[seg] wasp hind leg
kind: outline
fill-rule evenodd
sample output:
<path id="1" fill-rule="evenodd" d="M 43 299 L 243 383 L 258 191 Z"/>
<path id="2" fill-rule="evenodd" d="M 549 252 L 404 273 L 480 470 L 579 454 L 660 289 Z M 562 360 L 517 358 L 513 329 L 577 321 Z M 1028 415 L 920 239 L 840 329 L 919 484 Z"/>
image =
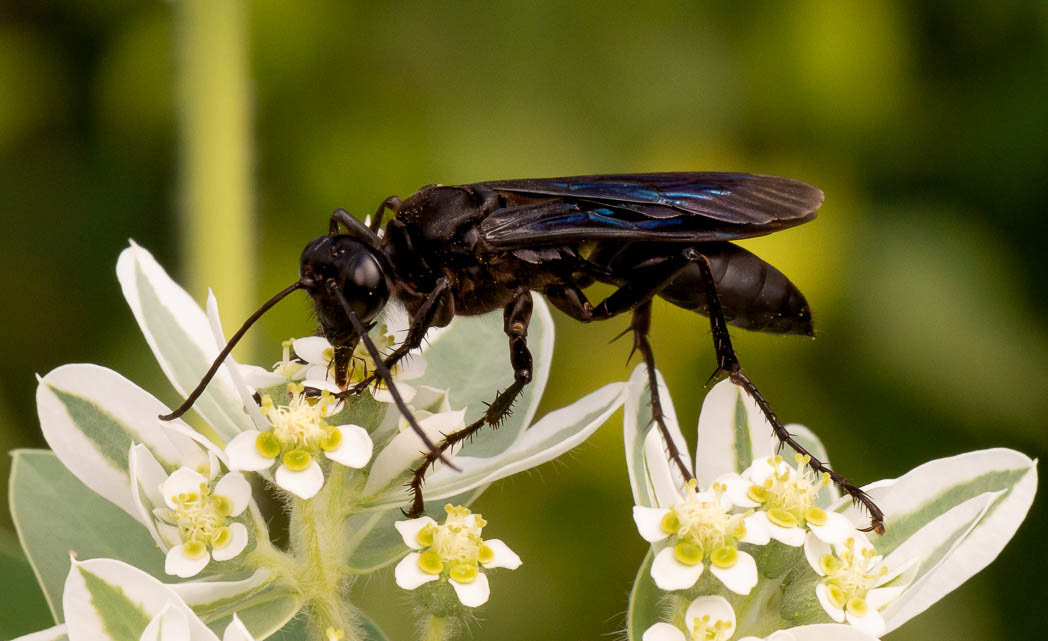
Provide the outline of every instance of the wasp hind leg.
<path id="1" fill-rule="evenodd" d="M 441 459 L 448 450 L 471 438 L 482 428 L 489 426 L 497 429 L 510 414 L 513 404 L 526 385 L 531 381 L 533 370 L 533 358 L 527 346 L 527 333 L 532 311 L 532 298 L 529 290 L 522 288 L 515 291 L 514 299 L 504 308 L 504 330 L 509 340 L 510 360 L 514 370 L 514 382 L 506 389 L 499 392 L 482 417 L 461 429 L 446 435 L 442 442 L 426 454 L 421 464 L 414 470 L 408 486 L 413 496 L 407 516 L 414 518 L 421 516 L 425 508 L 422 487 L 427 473 L 437 461 Z"/>
<path id="2" fill-rule="evenodd" d="M 572 317 L 583 322 L 608 319 L 629 311 L 633 312 L 630 329 L 633 334 L 634 342 L 631 354 L 639 351 L 643 357 L 648 378 L 653 423 L 657 426 L 665 444 L 667 457 L 677 468 L 685 481 L 693 479 L 690 466 L 684 459 L 666 424 L 657 381 L 654 355 L 648 338 L 651 322 L 651 300 L 659 291 L 676 278 L 679 273 L 701 257 L 696 250 L 689 248 L 678 254 L 655 261 L 646 267 L 643 276 L 630 281 L 593 307 L 579 288 L 574 284 L 566 283 L 547 289 L 545 293 L 552 304 Z"/>
<path id="3" fill-rule="evenodd" d="M 745 391 L 755 402 L 771 426 L 781 445 L 786 445 L 800 454 L 809 458 L 808 464 L 817 474 L 826 473 L 837 486 L 857 503 L 863 505 L 870 513 L 871 525 L 863 530 L 884 534 L 883 513 L 867 494 L 815 457 L 795 439 L 778 418 L 757 388 L 743 372 L 733 348 L 709 261 L 706 257 L 700 255 L 700 260 L 696 261 L 701 273 L 701 279 L 706 290 L 706 297 L 713 339 L 718 365 L 709 382 L 725 376 Z"/>

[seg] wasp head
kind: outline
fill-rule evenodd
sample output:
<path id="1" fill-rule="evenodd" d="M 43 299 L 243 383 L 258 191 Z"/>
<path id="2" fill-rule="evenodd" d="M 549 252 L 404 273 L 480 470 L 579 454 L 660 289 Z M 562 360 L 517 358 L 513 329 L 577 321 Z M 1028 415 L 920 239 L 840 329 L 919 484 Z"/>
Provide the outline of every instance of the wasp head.
<path id="1" fill-rule="evenodd" d="M 382 310 L 390 295 L 385 256 L 378 250 L 348 235 L 329 235 L 316 238 L 305 247 L 300 260 L 300 281 L 312 298 L 318 318 L 328 339 L 333 345 L 354 347 L 359 340 L 338 296 L 331 288 L 336 288 L 362 323 L 368 326 Z"/>

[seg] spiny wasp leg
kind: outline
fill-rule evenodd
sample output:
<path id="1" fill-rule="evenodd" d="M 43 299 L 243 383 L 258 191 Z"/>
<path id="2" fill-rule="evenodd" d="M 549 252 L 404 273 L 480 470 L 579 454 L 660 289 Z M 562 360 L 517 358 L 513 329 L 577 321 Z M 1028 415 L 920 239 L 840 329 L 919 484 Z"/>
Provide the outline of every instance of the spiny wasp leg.
<path id="1" fill-rule="evenodd" d="M 718 367 L 711 377 L 710 381 L 726 376 L 735 384 L 741 387 L 755 402 L 771 426 L 780 443 L 809 458 L 808 466 L 819 474 L 826 473 L 835 484 L 858 504 L 863 505 L 870 514 L 871 524 L 862 531 L 873 531 L 884 535 L 883 513 L 867 494 L 815 457 L 796 441 L 778 418 L 757 388 L 743 372 L 734 351 L 708 259 L 702 255 L 696 262 L 700 269 L 706 292 L 706 297 Z"/>
<path id="2" fill-rule="evenodd" d="M 439 445 L 426 453 L 422 463 L 414 470 L 408 486 L 413 495 L 411 507 L 407 514 L 410 518 L 416 518 L 424 512 L 424 501 L 422 487 L 427 473 L 436 461 L 441 459 L 450 448 L 472 437 L 486 425 L 496 429 L 511 413 L 514 402 L 532 378 L 533 362 L 532 356 L 527 347 L 527 330 L 530 323 L 533 305 L 530 291 L 525 288 L 519 288 L 504 309 L 504 330 L 509 340 L 510 360 L 514 370 L 514 383 L 497 395 L 482 417 L 462 429 L 447 435 Z"/>

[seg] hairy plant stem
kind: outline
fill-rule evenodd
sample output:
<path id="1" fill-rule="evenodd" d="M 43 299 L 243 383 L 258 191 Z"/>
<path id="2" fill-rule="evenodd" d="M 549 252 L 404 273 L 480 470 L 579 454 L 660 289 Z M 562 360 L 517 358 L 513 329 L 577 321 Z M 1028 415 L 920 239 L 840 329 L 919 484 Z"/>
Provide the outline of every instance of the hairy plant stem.
<path id="1" fill-rule="evenodd" d="M 430 615 L 426 624 L 424 635 L 424 641 L 444 641 L 446 637 L 445 635 L 448 630 L 447 622 L 447 618 Z"/>
<path id="2" fill-rule="evenodd" d="M 360 641 L 352 606 L 344 597 L 349 577 L 346 569 L 343 548 L 343 533 L 344 521 L 340 504 L 346 467 L 334 463 L 321 491 L 311 499 L 294 501 L 291 518 L 291 545 L 297 564 L 293 575 L 304 601 L 304 607 L 309 619 L 309 639 L 324 639 L 328 628 L 343 632 L 345 641 Z"/>

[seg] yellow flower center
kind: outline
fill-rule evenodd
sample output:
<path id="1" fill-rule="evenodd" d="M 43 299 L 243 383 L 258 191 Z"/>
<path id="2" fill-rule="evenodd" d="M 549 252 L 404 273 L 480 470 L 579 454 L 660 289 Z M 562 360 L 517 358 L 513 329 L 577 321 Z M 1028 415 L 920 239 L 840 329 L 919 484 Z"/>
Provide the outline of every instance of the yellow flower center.
<path id="1" fill-rule="evenodd" d="M 817 480 L 806 466 L 810 460 L 809 456 L 797 455 L 795 459 L 797 464 L 796 468 L 782 465 L 782 456 L 771 456 L 767 462 L 776 470 L 765 479 L 762 486 L 752 486 L 748 492 L 748 497 L 762 504 L 768 512 L 768 517 L 771 522 L 782 527 L 789 528 L 809 524 L 819 526 L 826 523 L 826 512 L 814 505 L 821 489 L 830 484 L 829 475 L 824 473 Z"/>
<path id="2" fill-rule="evenodd" d="M 881 564 L 877 570 L 871 569 L 872 561 L 877 551 L 867 546 L 857 550 L 855 538 L 849 538 L 837 554 L 825 554 L 819 561 L 820 568 L 826 575 L 821 582 L 826 585 L 828 599 L 837 607 L 844 609 L 855 616 L 862 617 L 869 611 L 866 601 L 866 595 L 881 579 L 887 572 L 887 568 Z"/>
<path id="3" fill-rule="evenodd" d="M 730 507 L 725 508 L 720 498 L 726 489 L 722 484 L 715 484 L 710 492 L 697 492 L 697 482 L 693 480 L 685 487 L 685 497 L 683 502 L 673 507 L 661 520 L 660 527 L 665 532 L 676 535 L 678 542 L 674 549 L 674 556 L 680 562 L 687 565 L 696 565 L 709 553 L 725 549 L 735 550 L 738 540 L 746 535 L 744 520 L 751 512 L 732 515 Z M 734 556 L 729 566 L 734 565 Z"/>
<path id="4" fill-rule="evenodd" d="M 198 558 L 206 549 L 206 544 L 210 543 L 214 547 L 221 547 L 229 543 L 232 536 L 226 524 L 232 505 L 230 500 L 223 496 L 213 494 L 206 483 L 201 483 L 199 492 L 183 492 L 171 498 L 176 507 L 167 514 L 177 527 L 184 544 L 184 551 L 189 558 Z"/>
<path id="5" fill-rule="evenodd" d="M 336 399 L 325 389 L 319 397 L 306 395 L 304 385 L 293 383 L 287 385 L 289 396 L 288 404 L 277 406 L 269 394 L 262 397 L 260 410 L 270 421 L 272 429 L 260 433 L 256 440 L 256 448 L 261 455 L 267 458 L 275 458 L 284 452 L 284 460 L 287 465 L 288 455 L 297 452 L 312 456 L 322 451 L 333 451 L 341 445 L 342 434 L 324 420 Z M 296 454 L 295 460 L 302 460 L 302 455 Z"/>
<path id="6" fill-rule="evenodd" d="M 691 635 L 691 641 L 729 641 L 732 625 L 730 621 L 719 620 L 711 621 L 710 615 L 703 615 L 692 620 L 690 629 Z"/>

